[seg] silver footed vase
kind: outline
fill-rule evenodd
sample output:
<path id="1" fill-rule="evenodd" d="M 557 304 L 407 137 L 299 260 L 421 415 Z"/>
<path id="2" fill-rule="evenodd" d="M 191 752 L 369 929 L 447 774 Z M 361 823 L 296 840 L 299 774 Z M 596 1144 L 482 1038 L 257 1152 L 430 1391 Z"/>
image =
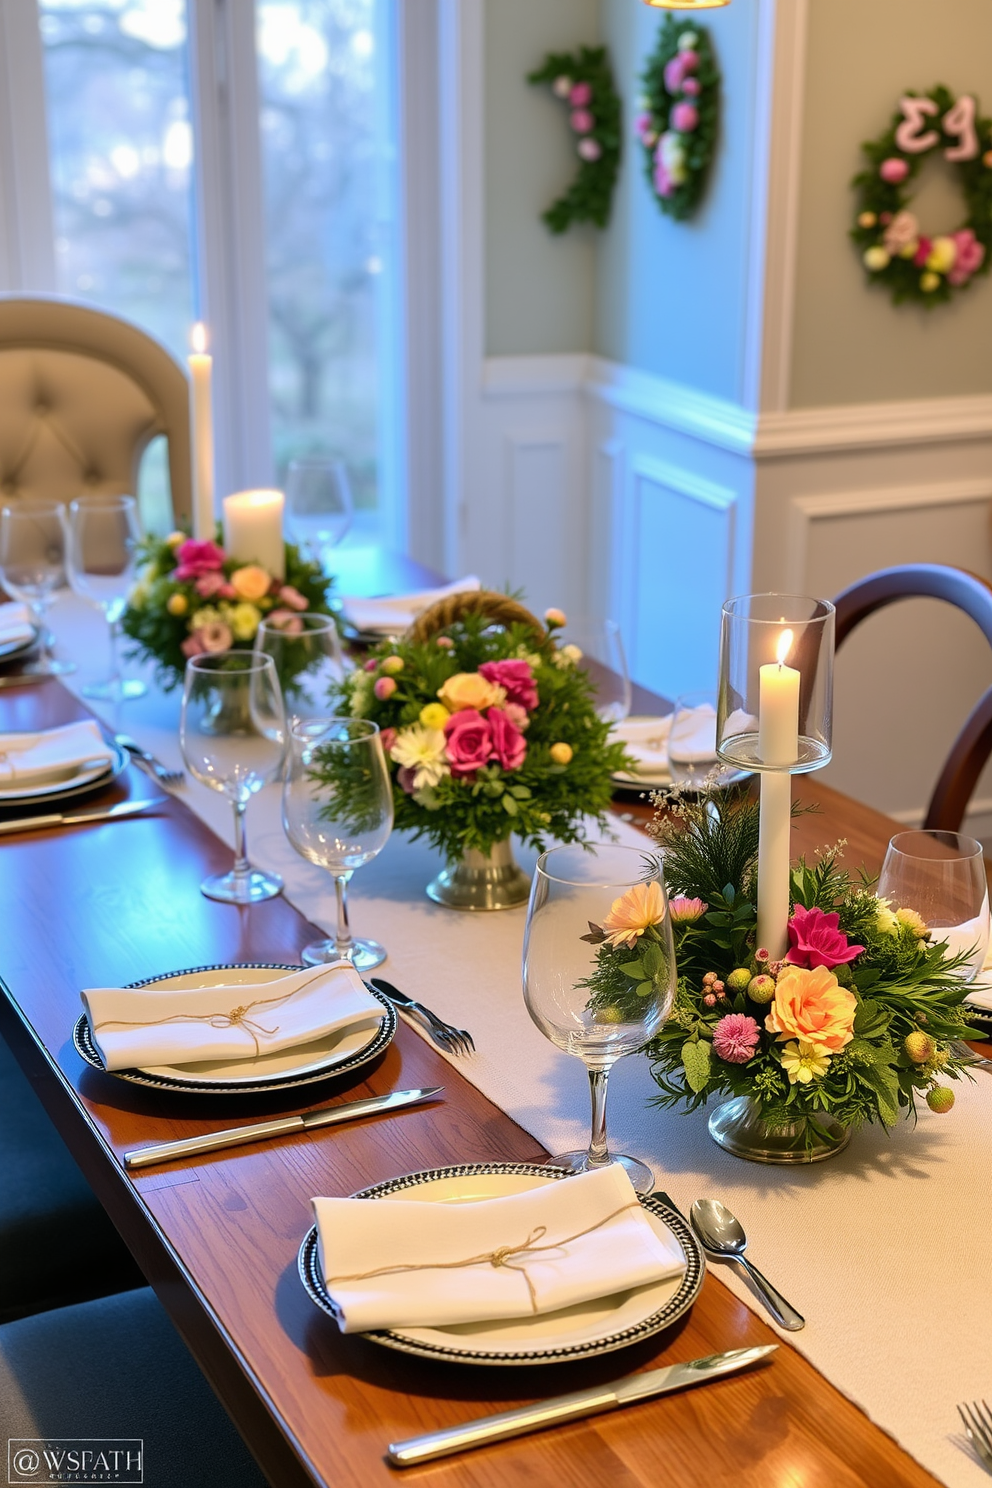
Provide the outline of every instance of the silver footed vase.
<path id="1" fill-rule="evenodd" d="M 445 867 L 427 887 L 427 895 L 437 903 L 450 908 L 465 911 L 489 911 L 513 908 L 527 903 L 530 892 L 530 878 L 515 861 L 510 837 L 494 844 L 489 854 L 473 849 L 466 849 L 460 861 Z"/>
<path id="2" fill-rule="evenodd" d="M 734 1155 L 747 1160 L 769 1164 L 794 1165 L 824 1161 L 845 1149 L 850 1140 L 852 1132 L 829 1114 L 818 1113 L 813 1124 L 805 1117 L 784 1125 L 771 1125 L 764 1119 L 760 1101 L 742 1095 L 722 1103 L 709 1117 L 708 1129 L 712 1138 L 722 1147 Z"/>

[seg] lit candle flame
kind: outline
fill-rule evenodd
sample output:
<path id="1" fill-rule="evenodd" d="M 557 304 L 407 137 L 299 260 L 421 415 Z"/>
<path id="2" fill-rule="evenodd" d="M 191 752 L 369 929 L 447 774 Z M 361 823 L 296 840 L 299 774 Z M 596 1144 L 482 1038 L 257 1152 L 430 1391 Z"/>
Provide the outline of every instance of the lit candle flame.
<path id="1" fill-rule="evenodd" d="M 792 629 L 785 629 L 780 635 L 777 645 L 776 652 L 776 658 L 780 667 L 784 664 L 792 647 L 794 638 Z"/>
<path id="2" fill-rule="evenodd" d="M 195 354 L 204 354 L 207 349 L 207 339 L 206 328 L 203 322 L 198 321 L 192 327 L 190 340 L 192 349 Z"/>

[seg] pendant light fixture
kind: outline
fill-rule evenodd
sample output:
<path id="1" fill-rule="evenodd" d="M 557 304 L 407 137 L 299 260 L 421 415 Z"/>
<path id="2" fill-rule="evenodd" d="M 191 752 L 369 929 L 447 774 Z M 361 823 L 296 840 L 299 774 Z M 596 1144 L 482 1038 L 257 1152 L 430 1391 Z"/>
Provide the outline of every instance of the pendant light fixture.
<path id="1" fill-rule="evenodd" d="M 673 10 L 693 11 L 724 7 L 729 4 L 731 0 L 644 0 L 644 3 L 654 8 Z"/>

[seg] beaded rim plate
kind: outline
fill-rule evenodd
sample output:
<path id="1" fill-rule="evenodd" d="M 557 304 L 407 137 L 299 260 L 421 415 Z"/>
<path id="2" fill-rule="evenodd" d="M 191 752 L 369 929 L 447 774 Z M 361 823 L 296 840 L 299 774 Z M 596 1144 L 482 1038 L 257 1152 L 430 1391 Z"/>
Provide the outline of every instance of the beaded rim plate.
<path id="1" fill-rule="evenodd" d="M 639 1342 L 671 1326 L 694 1304 L 706 1270 L 703 1252 L 686 1222 L 655 1196 L 639 1196 L 651 1223 L 672 1232 L 684 1252 L 686 1267 L 684 1275 L 535 1318 L 443 1327 L 371 1331 L 357 1336 L 415 1356 L 474 1364 L 508 1366 L 547 1364 L 603 1355 Z M 521 1163 L 481 1163 L 423 1171 L 396 1178 L 353 1194 L 355 1198 L 394 1201 L 406 1190 L 432 1185 L 438 1202 L 465 1202 L 523 1190 L 568 1177 L 545 1166 Z M 298 1255 L 299 1274 L 311 1301 L 336 1320 L 336 1312 L 320 1271 L 316 1225 L 305 1236 Z"/>
<path id="2" fill-rule="evenodd" d="M 327 1039 L 299 1045 L 256 1059 L 216 1062 L 210 1075 L 197 1075 L 197 1065 L 142 1068 L 108 1071 L 94 1041 L 84 1013 L 73 1028 L 73 1043 L 79 1055 L 92 1067 L 115 1078 L 151 1088 L 186 1093 L 237 1096 L 295 1088 L 347 1073 L 378 1057 L 390 1043 L 398 1026 L 395 1009 L 384 996 L 370 986 L 368 990 L 382 1005 L 383 1017 L 363 1040 L 363 1030 L 328 1035 Z M 279 963 L 236 963 L 189 968 L 148 978 L 128 985 L 129 989 L 162 985 L 182 977 L 200 977 L 219 972 L 300 972 L 301 966 Z M 268 977 L 244 977 L 246 986 Z M 267 1076 L 257 1072 L 268 1063 L 272 1072 Z M 233 1076 L 229 1073 L 233 1067 L 239 1072 Z"/>
<path id="3" fill-rule="evenodd" d="M 128 760 L 126 752 L 118 745 L 108 741 L 108 747 L 112 752 L 114 758 L 93 765 L 73 778 L 60 780 L 45 786 L 19 791 L 0 790 L 0 813 L 9 808 L 21 809 L 35 804 L 46 805 L 50 802 L 74 799 L 100 789 L 113 782 L 127 768 Z"/>

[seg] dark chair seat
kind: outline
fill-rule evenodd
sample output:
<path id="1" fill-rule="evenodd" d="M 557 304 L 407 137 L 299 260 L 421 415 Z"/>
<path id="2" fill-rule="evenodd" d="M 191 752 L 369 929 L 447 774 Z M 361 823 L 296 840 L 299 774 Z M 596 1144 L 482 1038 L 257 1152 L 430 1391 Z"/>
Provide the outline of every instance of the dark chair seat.
<path id="1" fill-rule="evenodd" d="M 54 1307 L 144 1285 L 144 1280 L 120 1237 L 76 1165 L 7 1046 L 0 1039 L 0 1323 Z M 71 1245 L 71 1265 L 67 1265 L 67 1245 Z"/>
<path id="2" fill-rule="evenodd" d="M 100 1439 L 141 1439 L 144 1447 L 144 1488 L 265 1488 L 265 1479 L 150 1289 L 141 1289 L 51 1311 L 0 1326 L 0 1438 L 57 1438 L 65 1450 L 74 1438 L 89 1438 L 91 1451 Z M 67 1230 L 60 1238 L 64 1265 L 75 1264 L 73 1237 Z"/>

